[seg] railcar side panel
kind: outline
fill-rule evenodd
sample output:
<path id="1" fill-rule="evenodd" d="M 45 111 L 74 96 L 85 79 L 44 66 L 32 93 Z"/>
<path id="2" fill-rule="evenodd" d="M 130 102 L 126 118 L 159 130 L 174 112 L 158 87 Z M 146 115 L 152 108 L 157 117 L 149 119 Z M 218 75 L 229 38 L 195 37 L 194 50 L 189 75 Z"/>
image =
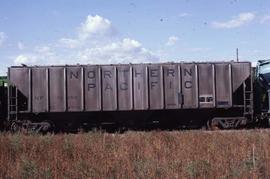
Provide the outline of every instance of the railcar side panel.
<path id="1" fill-rule="evenodd" d="M 235 92 L 251 74 L 251 65 L 250 63 L 246 63 L 242 62 L 240 63 L 232 63 L 232 78 L 233 78 L 232 82 L 233 92 Z"/>
<path id="2" fill-rule="evenodd" d="M 183 108 L 198 108 L 198 82 L 197 65 L 193 63 L 192 64 L 184 63 L 182 64 L 181 65 L 181 70 L 182 84 L 183 102 Z"/>
<path id="3" fill-rule="evenodd" d="M 31 69 L 27 67 L 11 67 L 13 68 L 9 68 L 9 85 L 15 85 L 18 90 L 18 96 L 19 96 L 21 101 L 25 101 L 25 103 L 21 104 L 19 104 L 18 109 L 20 111 L 31 111 L 31 82 L 30 84 L 31 76 Z"/>
<path id="4" fill-rule="evenodd" d="M 198 78 L 199 88 L 199 107 L 202 108 L 213 108 L 215 105 L 215 92 L 214 73 L 214 67 L 212 64 L 208 63 L 203 63 L 205 64 L 198 64 L 198 74 L 199 80 Z"/>
<path id="5" fill-rule="evenodd" d="M 180 67 L 177 65 L 179 64 L 170 64 L 166 65 L 163 65 L 164 86 L 165 100 L 165 108 L 168 109 L 176 109 L 181 108 L 181 97 L 182 99 L 181 92 L 181 86 L 180 88 L 181 83 L 180 72 Z"/>
<path id="6" fill-rule="evenodd" d="M 133 94 L 134 106 L 134 110 L 147 110 L 149 106 L 148 89 L 148 78 L 147 65 L 139 64 L 137 65 L 132 65 L 133 69 Z"/>
<path id="7" fill-rule="evenodd" d="M 132 69 L 130 65 L 122 65 L 117 67 L 117 71 L 118 95 L 118 109 L 121 110 L 131 110 L 133 109 L 132 90 Z"/>
<path id="8" fill-rule="evenodd" d="M 66 67 L 67 87 L 67 107 L 68 111 L 74 112 L 78 111 L 82 111 L 83 109 L 83 73 L 82 69 L 84 68 L 73 66 L 75 67 L 68 66 L 70 67 Z"/>
<path id="9" fill-rule="evenodd" d="M 48 106 L 48 72 L 47 68 L 43 67 L 39 68 L 33 68 L 32 71 L 32 104 L 33 106 L 32 111 L 36 113 L 45 112 L 49 111 Z"/>
<path id="10" fill-rule="evenodd" d="M 101 74 L 100 67 L 98 66 L 85 66 L 84 70 L 85 86 L 84 91 L 85 89 L 85 110 L 88 111 L 100 111 L 101 109 Z"/>
<path id="11" fill-rule="evenodd" d="M 117 86 L 116 71 L 116 67 L 114 66 L 102 66 L 102 109 L 105 111 L 113 111 L 117 110 Z"/>
<path id="12" fill-rule="evenodd" d="M 164 107 L 164 105 L 163 80 L 162 66 L 158 64 L 159 65 L 149 65 L 148 67 L 149 85 L 149 89 L 150 105 L 150 109 L 163 109 Z"/>
<path id="13" fill-rule="evenodd" d="M 116 65 L 100 65 L 72 66 L 30 67 L 13 67 L 9 68 L 9 84 L 15 84 L 20 94 L 20 100 L 24 99 L 26 102 L 19 103 L 19 111 L 23 111 L 36 113 L 49 112 L 115 111 L 120 110 L 150 110 L 175 109 L 218 108 L 229 108 L 233 107 L 232 102 L 233 94 L 235 101 L 240 100 L 234 95 L 241 96 L 240 89 L 251 74 L 251 64 L 247 62 L 236 63 L 232 62 L 224 62 L 222 63 L 212 63 L 150 64 Z"/>
<path id="14" fill-rule="evenodd" d="M 63 67 L 49 67 L 49 110 L 52 112 L 65 112 L 66 110 L 66 93 L 65 72 L 65 68 Z"/>
<path id="15" fill-rule="evenodd" d="M 227 63 L 222 63 L 218 64 L 219 63 L 215 64 L 216 85 L 216 106 L 219 108 L 228 108 L 232 106 L 232 88 L 231 68 L 231 64 Z"/>

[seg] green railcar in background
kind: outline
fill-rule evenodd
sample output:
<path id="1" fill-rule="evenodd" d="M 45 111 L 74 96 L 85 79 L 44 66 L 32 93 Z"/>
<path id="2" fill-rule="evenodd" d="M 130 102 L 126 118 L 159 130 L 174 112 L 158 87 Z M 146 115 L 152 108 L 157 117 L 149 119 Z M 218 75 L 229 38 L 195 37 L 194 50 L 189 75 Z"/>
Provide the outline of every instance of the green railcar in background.
<path id="1" fill-rule="evenodd" d="M 7 76 L 0 76 L 0 86 L 7 86 Z"/>

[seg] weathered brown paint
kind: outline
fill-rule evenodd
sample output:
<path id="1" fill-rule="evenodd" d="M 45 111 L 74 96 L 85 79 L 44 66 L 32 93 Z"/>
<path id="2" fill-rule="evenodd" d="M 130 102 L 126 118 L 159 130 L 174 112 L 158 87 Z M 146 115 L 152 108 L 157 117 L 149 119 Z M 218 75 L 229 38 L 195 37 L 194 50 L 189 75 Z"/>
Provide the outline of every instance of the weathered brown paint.
<path id="1" fill-rule="evenodd" d="M 32 107 L 33 112 L 47 112 L 48 110 L 48 79 L 47 68 L 42 68 L 33 68 L 32 71 L 32 99 L 33 109 Z"/>
<path id="2" fill-rule="evenodd" d="M 162 66 L 157 64 L 155 65 L 149 65 L 148 68 L 149 86 L 149 93 L 150 109 L 163 109 L 164 107 L 164 102 L 163 83 L 163 79 Z"/>
<path id="3" fill-rule="evenodd" d="M 210 63 L 206 63 L 202 64 L 198 64 L 198 74 L 199 92 L 199 107 L 202 108 L 209 108 L 214 107 L 215 103 L 214 82 L 214 72 L 213 74 L 214 69 Z M 200 101 L 200 98 L 204 99 L 202 100 L 204 101 Z"/>
<path id="4" fill-rule="evenodd" d="M 148 80 L 147 65 L 140 64 L 138 65 L 132 65 L 133 69 L 133 90 L 134 108 L 136 110 L 147 110 L 149 107 L 148 87 Z"/>
<path id="5" fill-rule="evenodd" d="M 68 66 L 67 68 L 66 66 L 66 71 L 67 89 L 67 110 L 70 111 L 82 111 L 83 109 L 83 97 L 82 99 L 83 91 L 83 82 L 82 67 L 73 66 L 75 67 Z"/>
<path id="6" fill-rule="evenodd" d="M 66 107 L 65 85 L 65 72 L 64 67 L 49 67 L 49 103 L 50 101 L 49 110 L 52 112 L 64 112 Z"/>
<path id="7" fill-rule="evenodd" d="M 16 85 L 19 91 L 29 100 L 28 109 L 32 109 L 34 113 L 45 112 L 63 112 L 68 111 L 72 112 L 79 111 L 97 111 L 136 110 L 147 110 L 151 109 L 155 110 L 168 109 L 177 109 L 181 110 L 182 107 L 186 109 L 195 108 L 225 108 L 232 107 L 232 93 L 238 89 L 251 74 L 250 67 L 250 63 L 241 63 L 226 62 L 222 63 L 192 63 L 170 64 L 143 64 L 121 65 L 100 65 L 74 66 L 42 67 L 13 67 L 9 68 L 9 74 L 10 84 Z M 208 103 L 200 102 L 200 100 L 213 95 L 213 102 Z"/>
<path id="8" fill-rule="evenodd" d="M 192 63 L 193 64 L 184 63 L 182 64 L 181 65 L 181 69 L 182 75 L 181 73 L 182 81 L 182 85 L 183 103 L 183 108 L 197 108 L 198 106 L 198 92 L 197 79 L 198 77 L 197 73 L 197 69 L 196 64 Z"/>
<path id="9" fill-rule="evenodd" d="M 232 86 L 231 75 L 231 65 L 228 63 L 221 63 L 219 64 L 215 64 L 215 68 L 216 84 L 216 106 L 221 108 L 226 107 L 231 107 L 232 105 L 232 89 L 231 84 Z"/>
<path id="10" fill-rule="evenodd" d="M 119 65 L 121 66 L 117 66 L 117 71 L 118 93 L 118 109 L 121 110 L 132 110 L 133 108 L 133 101 L 132 94 L 133 96 L 132 89 L 132 69 L 130 65 Z"/>
<path id="11" fill-rule="evenodd" d="M 27 103 L 28 109 L 24 110 L 25 111 L 30 111 L 31 109 L 31 88 L 32 90 L 31 81 L 31 68 L 25 67 L 12 67 L 10 68 L 9 69 L 9 85 L 15 85 L 19 92 L 27 99 Z"/>
<path id="12" fill-rule="evenodd" d="M 244 81 L 250 76 L 251 72 L 250 69 L 251 71 L 251 64 L 247 62 L 246 63 L 242 62 L 243 63 L 232 63 L 232 78 L 233 78 L 232 82 L 233 92 L 234 92 L 239 88 L 243 81 Z"/>
<path id="13" fill-rule="evenodd" d="M 117 110 L 117 88 L 116 71 L 116 67 L 114 66 L 102 66 L 102 109 L 105 111 L 113 111 Z"/>
<path id="14" fill-rule="evenodd" d="M 165 108 L 168 109 L 174 109 L 181 108 L 181 87 L 180 89 L 181 79 L 179 78 L 180 72 L 180 68 L 178 64 L 169 64 L 167 65 L 163 65 L 164 86 L 165 104 Z"/>
<path id="15" fill-rule="evenodd" d="M 85 66 L 84 69 L 84 76 L 85 82 L 84 86 L 85 96 L 85 110 L 88 111 L 98 111 L 102 109 L 101 106 L 101 74 L 100 67 L 98 66 Z"/>

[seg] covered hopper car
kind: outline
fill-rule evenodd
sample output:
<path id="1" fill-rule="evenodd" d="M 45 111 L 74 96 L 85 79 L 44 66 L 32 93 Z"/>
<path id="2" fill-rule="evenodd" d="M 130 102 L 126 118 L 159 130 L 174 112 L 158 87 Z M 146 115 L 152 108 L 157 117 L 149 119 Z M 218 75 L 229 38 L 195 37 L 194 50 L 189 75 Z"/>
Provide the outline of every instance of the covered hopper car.
<path id="1" fill-rule="evenodd" d="M 270 60 L 258 61 L 256 69 L 251 67 L 251 62 L 245 62 L 171 63 L 146 64 L 85 65 L 47 66 L 13 66 L 8 69 L 7 79 L 1 76 L 0 95 L 0 128 L 3 130 L 3 126 L 9 130 L 15 131 L 23 129 L 46 132 L 52 130 L 68 131 L 110 125 L 129 128 L 144 128 L 148 126 L 158 125 L 159 128 L 197 128 L 206 127 L 210 129 L 217 128 L 227 129 L 244 127 L 269 126 L 270 82 Z"/>
<path id="2" fill-rule="evenodd" d="M 261 113 L 262 109 L 254 109 L 254 74 L 250 62 L 219 62 L 197 63 L 170 63 L 148 64 L 125 64 L 103 65 L 41 66 L 13 66 L 8 69 L 8 101 L 7 120 L 10 128 L 15 131 L 22 128 L 30 129 L 36 131 L 85 129 L 106 124 L 114 124 L 127 127 L 134 126 L 138 127 L 157 123 L 162 127 L 200 128 L 204 126 L 211 128 L 237 128 L 255 124 L 258 120 L 254 113 Z M 262 90 L 266 88 L 261 85 L 258 91 Z"/>

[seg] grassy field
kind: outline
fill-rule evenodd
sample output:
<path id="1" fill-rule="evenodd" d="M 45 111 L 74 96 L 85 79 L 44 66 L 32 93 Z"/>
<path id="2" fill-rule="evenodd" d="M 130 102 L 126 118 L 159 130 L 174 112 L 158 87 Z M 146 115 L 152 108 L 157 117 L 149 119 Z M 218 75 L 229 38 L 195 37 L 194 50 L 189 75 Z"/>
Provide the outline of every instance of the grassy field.
<path id="1" fill-rule="evenodd" d="M 243 130 L 241 131 L 220 131 L 214 132 L 204 131 L 160 132 L 156 131 L 148 132 L 127 132 L 123 134 L 111 134 L 99 132 L 93 132 L 81 134 L 34 135 L 12 134 L 0 133 L 0 178 L 270 178 L 270 130 Z"/>

